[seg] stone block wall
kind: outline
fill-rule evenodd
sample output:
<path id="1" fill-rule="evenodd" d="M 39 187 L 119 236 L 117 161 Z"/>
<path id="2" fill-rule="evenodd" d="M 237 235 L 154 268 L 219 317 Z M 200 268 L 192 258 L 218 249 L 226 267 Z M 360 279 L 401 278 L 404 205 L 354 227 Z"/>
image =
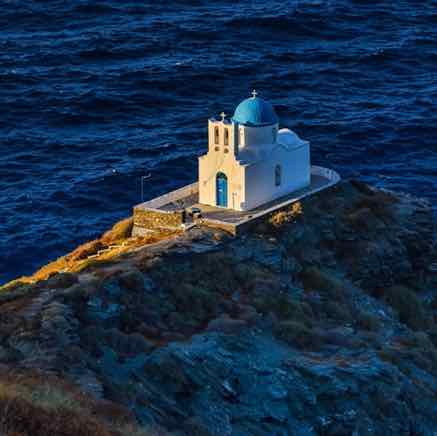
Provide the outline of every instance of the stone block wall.
<path id="1" fill-rule="evenodd" d="M 235 236 L 237 233 L 237 227 L 236 225 L 232 223 L 228 223 L 221 221 L 201 218 L 201 219 L 195 221 L 198 225 L 216 229 L 219 229 L 227 232 Z"/>
<path id="2" fill-rule="evenodd" d="M 134 208 L 133 220 L 134 224 L 133 235 L 138 235 L 143 234 L 148 231 L 155 231 L 163 229 L 167 230 L 170 229 L 179 229 L 183 221 L 183 211 L 162 211 L 150 209 L 138 208 Z"/>

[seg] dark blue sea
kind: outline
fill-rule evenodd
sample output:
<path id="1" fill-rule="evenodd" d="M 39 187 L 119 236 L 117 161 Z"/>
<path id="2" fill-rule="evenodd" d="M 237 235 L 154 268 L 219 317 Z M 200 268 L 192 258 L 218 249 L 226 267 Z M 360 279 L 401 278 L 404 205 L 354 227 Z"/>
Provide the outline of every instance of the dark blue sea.
<path id="1" fill-rule="evenodd" d="M 362 0 L 230 1 L 226 0 L 156 1 L 46 1 L 12 0 L 0 2 L 0 282 L 28 273 L 98 235 L 117 220 L 130 214 L 132 206 L 140 201 L 140 176 L 151 173 L 145 184 L 145 199 L 191 182 L 197 178 L 197 156 L 205 151 L 207 118 L 223 111 L 231 115 L 236 105 L 256 87 L 260 95 L 274 104 L 283 124 L 311 142 L 313 163 L 332 167 L 346 177 L 355 175 L 375 185 L 428 197 L 437 206 L 437 1 L 368 1 Z"/>

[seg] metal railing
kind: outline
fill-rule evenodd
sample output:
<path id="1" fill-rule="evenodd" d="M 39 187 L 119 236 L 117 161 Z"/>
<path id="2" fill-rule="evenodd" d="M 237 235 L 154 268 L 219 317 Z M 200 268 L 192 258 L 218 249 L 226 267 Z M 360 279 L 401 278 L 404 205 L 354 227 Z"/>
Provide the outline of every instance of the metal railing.
<path id="1" fill-rule="evenodd" d="M 188 185 L 187 185 L 165 194 L 148 201 L 135 206 L 143 209 L 156 210 L 165 213 L 165 212 L 172 213 L 172 211 L 167 211 L 160 209 L 163 206 L 177 201 L 194 194 L 198 193 L 199 189 L 198 181 Z M 314 165 L 311 165 L 311 175 L 324 177 L 330 181 L 329 186 L 336 184 L 341 179 L 338 173 L 331 169 Z M 312 193 L 319 191 L 316 188 Z M 326 188 L 328 185 L 324 185 L 322 189 Z"/>
<path id="2" fill-rule="evenodd" d="M 160 212 L 164 212 L 159 208 L 165 205 L 182 199 L 186 197 L 198 193 L 198 182 L 194 182 L 193 184 L 187 185 L 165 194 L 143 203 L 137 206 L 141 208 L 158 210 L 158 208 Z"/>
<path id="3" fill-rule="evenodd" d="M 338 182 L 341 178 L 337 172 L 331 169 L 314 165 L 312 165 L 311 168 L 311 174 L 323 177 L 328 179 L 334 184 Z"/>

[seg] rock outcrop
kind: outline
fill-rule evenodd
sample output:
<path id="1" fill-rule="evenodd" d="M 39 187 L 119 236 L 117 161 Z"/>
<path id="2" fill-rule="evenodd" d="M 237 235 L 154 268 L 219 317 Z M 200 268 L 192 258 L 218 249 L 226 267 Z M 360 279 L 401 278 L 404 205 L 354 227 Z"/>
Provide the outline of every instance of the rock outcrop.
<path id="1" fill-rule="evenodd" d="M 95 262 L 76 274 L 59 274 L 34 284 L 15 284 L 0 293 L 1 312 L 0 325 L 0 382 L 12 367 L 19 380 L 46 374 L 59 392 L 72 392 L 85 397 L 95 412 L 83 426 L 99 424 L 101 434 L 248 435 L 433 435 L 437 430 L 437 278 L 434 218 L 431 206 L 425 201 L 372 188 L 358 181 L 347 181 L 315 196 L 237 239 L 218 231 L 196 228 L 174 239 L 124 253 L 109 262 Z M 36 428 L 32 433 L 12 419 L 0 421 L 0 433 L 43 435 Z M 69 402 L 62 402 L 58 410 L 79 413 Z M 0 394 L 0 413 L 5 413 L 5 399 Z M 36 398 L 36 407 L 49 407 Z"/>

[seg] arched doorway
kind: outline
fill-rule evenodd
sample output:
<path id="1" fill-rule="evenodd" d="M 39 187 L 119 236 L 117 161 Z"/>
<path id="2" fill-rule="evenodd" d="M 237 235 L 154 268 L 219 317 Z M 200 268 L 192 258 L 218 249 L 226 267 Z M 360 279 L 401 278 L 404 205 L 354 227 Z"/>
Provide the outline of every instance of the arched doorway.
<path id="1" fill-rule="evenodd" d="M 227 177 L 224 173 L 220 172 L 218 172 L 216 178 L 216 205 L 220 207 L 227 207 L 228 205 L 228 184 Z"/>

